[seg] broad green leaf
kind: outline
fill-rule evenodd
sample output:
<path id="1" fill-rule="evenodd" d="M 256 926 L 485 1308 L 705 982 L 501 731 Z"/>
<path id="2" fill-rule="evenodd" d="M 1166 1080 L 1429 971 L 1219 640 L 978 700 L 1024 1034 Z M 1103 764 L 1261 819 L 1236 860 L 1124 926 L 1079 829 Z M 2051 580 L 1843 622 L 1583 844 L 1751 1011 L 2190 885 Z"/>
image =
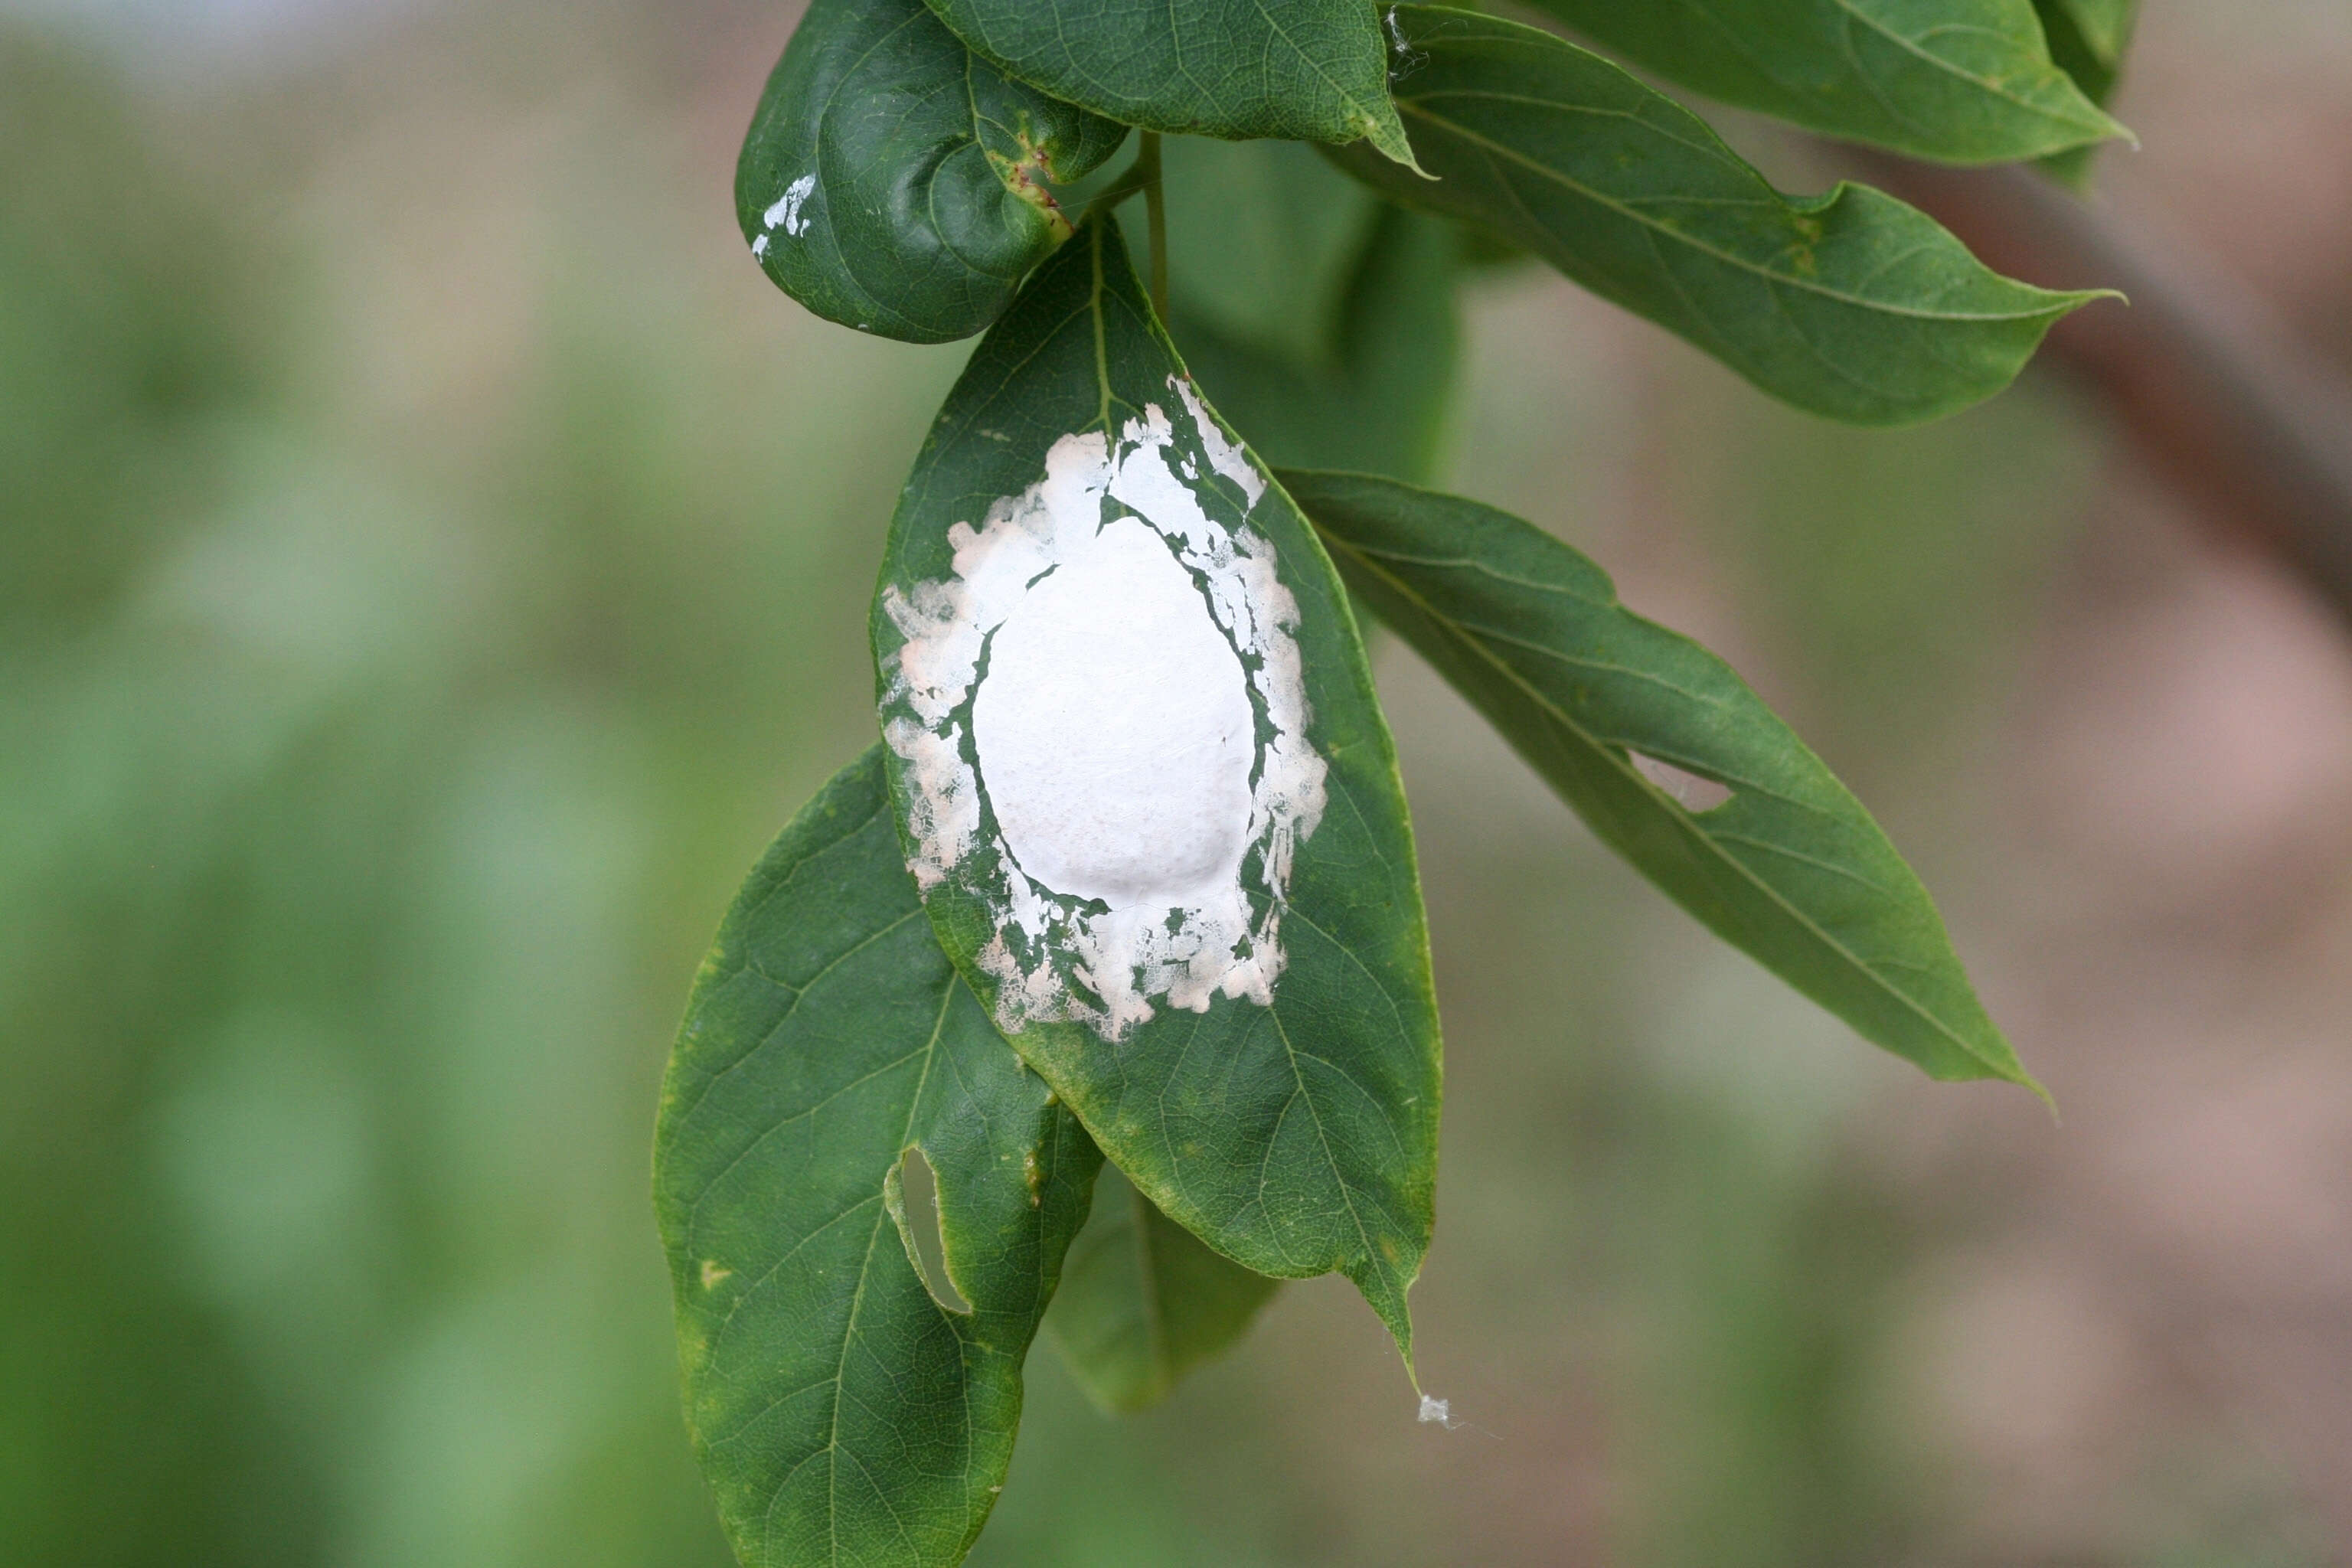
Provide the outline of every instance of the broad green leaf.
<path id="1" fill-rule="evenodd" d="M 656 1202 L 671 1268 L 689 1426 L 730 1538 L 748 1568 L 846 1563 L 939 1568 L 960 1562 L 988 1515 L 1009 1461 L 1022 1402 L 1021 1365 L 1086 1207 L 1100 1157 L 1076 1121 L 1007 1047 L 937 945 L 902 859 L 877 748 L 843 772 L 788 826 L 747 879 L 698 979 L 665 1084 L 656 1153 Z M 919 1148 L 935 1173 L 946 1273 L 969 1313 L 940 1307 L 919 1274 L 898 1174 L 906 1151 Z"/>
<path id="2" fill-rule="evenodd" d="M 1172 327 L 1194 321 L 1207 326 L 1225 340 L 1305 364 L 1326 363 L 1333 360 L 1339 302 L 1359 264 L 1382 202 L 1303 142 L 1263 140 L 1233 142 L 1185 136 L 1166 140 L 1163 157 Z M 1180 329 L 1179 347 L 1190 348 Z M 1141 236 L 1129 232 L 1131 249 Z"/>
<path id="3" fill-rule="evenodd" d="M 1726 664 L 1698 645 L 1623 609 L 1607 575 L 1585 557 L 1527 522 L 1478 503 L 1370 477 L 1285 471 L 1281 479 L 1314 521 L 1351 587 L 1483 712 L 1602 839 L 1707 926 L 1875 1042 L 1943 1079 L 2000 1078 L 2036 1088 L 1978 1001 L 1927 892 L 1860 804 Z M 1635 764 L 1638 755 L 1723 785 L 1730 796 L 1704 811 L 1685 805 Z"/>
<path id="4" fill-rule="evenodd" d="M 1349 150 L 1338 154 L 1348 168 L 1399 198 L 1486 223 L 1536 251 L 1581 284 L 1682 335 L 1770 394 L 1821 415 L 1858 424 L 1895 425 L 1938 417 L 1983 399 L 2010 383 L 2053 321 L 2097 295 L 2045 291 L 1997 276 L 1926 215 L 1870 188 L 1843 184 L 1814 201 L 1785 198 L 1694 116 L 1599 57 L 1534 28 L 1464 11 L 1399 5 L 1388 13 L 1416 64 L 1398 83 L 1397 101 L 1433 182 Z"/>
<path id="5" fill-rule="evenodd" d="M 1234 1262 L 1284 1279 L 1346 1271 L 1410 1354 L 1406 1298 L 1432 1226 L 1440 1048 L 1412 844 L 1391 744 L 1340 583 L 1297 509 L 1202 402 L 1139 288 L 1116 226 L 1104 219 L 1055 256 L 976 352 L 924 446 L 892 524 L 872 626 L 892 787 L 933 929 L 1015 1047 L 1076 1111 L 1104 1151 L 1161 1210 Z"/>
<path id="6" fill-rule="evenodd" d="M 1061 1285 L 1044 1327 L 1088 1398 L 1108 1412 L 1130 1412 L 1158 1403 L 1193 1367 L 1223 1352 L 1242 1336 L 1279 1282 L 1241 1268 L 1209 1249 L 1155 1207 L 1110 1167 L 1097 1180 L 1090 1218 L 1066 1258 Z"/>
<path id="7" fill-rule="evenodd" d="M 1408 163 L 1412 157 L 1387 92 L 1387 48 L 1374 7 L 1364 0 L 1192 0 L 1160 5 L 1106 5 L 1083 0 L 929 0 L 933 9 L 971 47 L 1020 80 L 1119 121 L 1161 132 L 1235 139 L 1278 138 L 1339 144 L 1366 138 L 1387 157 Z"/>
<path id="8" fill-rule="evenodd" d="M 2120 79 L 2122 58 L 2134 20 L 2134 0 L 2035 0 L 2053 58 L 2074 80 L 2087 98 L 2103 105 L 2109 101 Z M 2061 152 L 2041 161 L 2044 171 L 2067 183 L 2079 184 L 2086 180 L 2099 148 L 2095 143 Z"/>
<path id="9" fill-rule="evenodd" d="M 2053 13 L 2063 16 L 2092 56 L 2111 67 L 2120 63 L 2136 25 L 2138 0 L 2036 0 L 2046 28 Z"/>
<path id="10" fill-rule="evenodd" d="M 1181 295 L 1174 307 L 1173 333 L 1198 381 L 1266 461 L 1276 464 L 1387 473 L 1412 479 L 1429 479 L 1435 468 L 1454 384 L 1461 333 L 1455 282 L 1462 246 L 1460 231 L 1445 221 L 1382 203 L 1351 270 L 1331 301 L 1336 338 L 1328 358 L 1306 362 L 1264 351 L 1189 314 Z"/>
<path id="11" fill-rule="evenodd" d="M 1539 8 L 1651 71 L 1720 100 L 1776 116 L 1823 133 L 1948 163 L 1979 163 L 2027 159 L 2129 134 L 2078 89 L 2050 57 L 2031 0 L 1532 0 Z"/>
<path id="12" fill-rule="evenodd" d="M 736 193 L 740 222 L 755 255 L 774 282 L 819 315 L 864 331 L 914 342 L 944 342 L 979 332 L 1003 312 L 1024 276 L 1072 231 L 1050 188 L 1085 175 L 1114 153 L 1128 129 L 1013 80 L 971 55 L 919 0 L 813 0 L 769 82 L 740 156 Z"/>

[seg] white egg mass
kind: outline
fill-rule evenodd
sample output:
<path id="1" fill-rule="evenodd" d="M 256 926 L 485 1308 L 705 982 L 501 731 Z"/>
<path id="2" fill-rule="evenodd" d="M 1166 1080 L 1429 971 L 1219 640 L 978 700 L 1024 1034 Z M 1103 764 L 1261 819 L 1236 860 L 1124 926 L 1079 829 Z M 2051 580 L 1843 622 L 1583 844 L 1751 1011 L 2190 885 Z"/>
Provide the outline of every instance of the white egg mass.
<path id="1" fill-rule="evenodd" d="M 1027 875 L 1061 894 L 1123 907 L 1186 907 L 1233 883 L 1250 837 L 1255 722 L 1243 666 L 1196 584 L 1156 530 L 1133 518 L 1114 521 L 1033 584 L 993 634 L 972 710 L 973 739 L 982 784 L 1012 855 Z"/>

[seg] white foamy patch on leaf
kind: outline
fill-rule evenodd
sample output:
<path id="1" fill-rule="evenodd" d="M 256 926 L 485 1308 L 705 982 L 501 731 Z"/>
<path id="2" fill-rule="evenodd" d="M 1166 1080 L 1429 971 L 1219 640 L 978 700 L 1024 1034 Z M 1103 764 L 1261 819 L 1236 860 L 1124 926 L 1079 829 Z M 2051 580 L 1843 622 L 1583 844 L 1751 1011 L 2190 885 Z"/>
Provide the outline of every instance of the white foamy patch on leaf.
<path id="1" fill-rule="evenodd" d="M 981 526 L 953 524 L 951 575 L 884 592 L 883 610 L 904 637 L 884 694 L 886 742 L 905 765 L 913 873 L 926 893 L 950 880 L 982 901 L 994 929 L 977 959 L 998 983 L 997 1022 L 1011 1033 L 1035 1020 L 1080 1020 L 1113 1039 L 1154 1015 L 1153 1001 L 1203 1013 L 1219 995 L 1269 1005 L 1285 963 L 1279 931 L 1295 848 L 1321 820 L 1327 765 L 1310 746 L 1297 599 L 1282 584 L 1271 543 L 1244 521 L 1266 482 L 1209 416 L 1188 383 L 1171 376 L 1178 415 L 1151 405 L 1117 434 L 1073 433 L 1054 443 L 1038 482 L 992 505 Z M 1202 473 L 1202 464 L 1240 491 L 1241 504 Z"/>

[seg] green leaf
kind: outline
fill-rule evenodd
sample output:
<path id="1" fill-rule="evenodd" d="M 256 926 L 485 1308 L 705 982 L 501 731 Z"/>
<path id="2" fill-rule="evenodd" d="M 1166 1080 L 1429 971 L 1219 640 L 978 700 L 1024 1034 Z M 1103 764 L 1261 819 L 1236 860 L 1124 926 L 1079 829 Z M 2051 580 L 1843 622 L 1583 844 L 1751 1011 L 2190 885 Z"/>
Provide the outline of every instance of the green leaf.
<path id="1" fill-rule="evenodd" d="M 1573 28 L 1656 74 L 1730 104 L 1768 113 L 1818 132 L 1938 161 L 1975 163 L 2023 160 L 2129 133 L 2083 94 L 2051 59 L 2031 0 L 1533 0 Z"/>
<path id="2" fill-rule="evenodd" d="M 1416 62 L 1398 84 L 1397 100 L 1433 182 L 1350 151 L 1337 154 L 1349 169 L 1400 198 L 1492 225 L 1596 292 L 1680 334 L 1774 395 L 1829 417 L 1874 426 L 1917 422 L 1965 408 L 2008 384 L 2053 321 L 2097 295 L 2049 292 L 1998 277 L 1926 215 L 1869 188 L 1843 184 L 1816 201 L 1784 198 L 1695 116 L 1599 57 L 1538 30 L 1467 12 L 1401 5 L 1388 13 Z"/>
<path id="3" fill-rule="evenodd" d="M 2111 67 L 2119 63 L 2127 47 L 2136 24 L 2138 0 L 2036 0 L 2046 29 L 2053 15 L 2062 16 L 2093 57 Z"/>
<path id="4" fill-rule="evenodd" d="M 1223 1352 L 1241 1338 L 1279 1283 L 1225 1260 L 1158 1210 L 1111 1167 L 1097 1181 L 1090 1219 L 1066 1258 L 1060 1289 L 1045 1320 L 1045 1331 L 1087 1396 L 1108 1412 L 1132 1412 L 1160 1402 L 1192 1368 Z"/>
<path id="5" fill-rule="evenodd" d="M 894 518 L 872 624 L 893 791 L 933 928 L 1015 1047 L 1076 1111 L 1104 1151 L 1159 1207 L 1221 1253 L 1258 1272 L 1288 1279 L 1346 1271 L 1411 1355 L 1405 1295 L 1425 1253 L 1432 1221 L 1440 1049 L 1414 855 L 1394 757 L 1341 585 L 1297 510 L 1201 402 L 1139 287 L 1116 226 L 1105 219 L 1052 258 L 976 352 L 926 442 Z"/>
<path id="6" fill-rule="evenodd" d="M 1342 143 L 1366 138 L 1386 156 L 1409 163 L 1412 157 L 1387 92 L 1387 54 L 1376 11 L 1366 0 L 1192 0 L 1160 5 L 1105 5 L 1084 0 L 929 0 L 933 9 L 971 48 L 1021 80 L 1110 118 L 1155 131 L 1235 139 L 1273 138 Z"/>
<path id="7" fill-rule="evenodd" d="M 1383 203 L 1305 143 L 1282 141 L 1226 142 L 1197 137 L 1168 138 L 1162 154 L 1173 328 L 1191 321 L 1206 325 L 1225 340 L 1304 364 L 1325 364 L 1333 359 L 1339 301 L 1358 267 Z M 1191 347 L 1179 329 L 1179 347 Z"/>
<path id="8" fill-rule="evenodd" d="M 1695 643 L 1623 609 L 1600 567 L 1526 521 L 1475 502 L 1365 476 L 1284 472 L 1283 480 L 1313 520 L 1350 585 L 1475 705 L 1605 841 L 1700 921 L 1872 1040 L 1944 1079 L 2000 1078 L 2037 1089 L 1977 999 L 1927 890 L 1859 803 L 1727 665 Z M 1685 805 L 1635 764 L 1636 754 L 1727 787 L 1729 798 L 1703 811 Z"/>
<path id="9" fill-rule="evenodd" d="M 1234 143 L 1180 137 L 1166 144 L 1166 173 L 1171 308 L 1168 327 L 1195 379 L 1261 457 L 1270 463 L 1379 471 L 1423 479 L 1433 471 L 1454 386 L 1461 331 L 1455 285 L 1465 232 L 1454 223 L 1405 211 L 1383 200 L 1302 143 L 1264 141 Z"/>
<path id="10" fill-rule="evenodd" d="M 2087 98 L 2103 105 L 2109 101 L 2120 79 L 2122 58 L 2134 21 L 2134 0 L 2035 0 L 2053 59 L 2071 76 Z M 2068 150 L 2041 160 L 2042 169 L 2063 182 L 2079 185 L 2086 181 L 2099 148 L 2095 144 Z"/>
<path id="11" fill-rule="evenodd" d="M 1198 381 L 1268 463 L 1379 472 L 1413 479 L 1430 479 L 1436 467 L 1454 384 L 1461 333 L 1455 283 L 1462 247 L 1460 231 L 1444 221 L 1382 203 L 1350 270 L 1330 302 L 1336 331 L 1328 357 L 1306 361 L 1265 351 L 1189 312 L 1180 294 L 1171 330 Z"/>
<path id="12" fill-rule="evenodd" d="M 1022 1405 L 1021 1365 L 1086 1207 L 1099 1156 L 1076 1121 L 1005 1046 L 934 941 L 901 857 L 877 748 L 844 771 L 787 827 L 746 880 L 698 978 L 664 1089 L 656 1156 L 656 1201 L 672 1274 L 689 1426 L 730 1538 L 749 1568 L 796 1568 L 816 1563 L 940 1568 L 960 1562 L 983 1523 L 1004 1476 Z M 938 1305 L 920 1276 L 899 1185 L 902 1155 L 919 1147 L 935 1173 L 946 1271 L 968 1314 Z"/>
<path id="13" fill-rule="evenodd" d="M 813 0 L 765 89 L 740 158 L 735 195 L 742 230 L 769 277 L 813 311 L 845 325 L 911 342 L 937 342 L 977 333 L 1002 314 L 1024 278 L 1072 231 L 1049 187 L 1079 178 L 1111 156 L 1128 128 L 1009 79 L 969 52 L 919 0 Z"/>

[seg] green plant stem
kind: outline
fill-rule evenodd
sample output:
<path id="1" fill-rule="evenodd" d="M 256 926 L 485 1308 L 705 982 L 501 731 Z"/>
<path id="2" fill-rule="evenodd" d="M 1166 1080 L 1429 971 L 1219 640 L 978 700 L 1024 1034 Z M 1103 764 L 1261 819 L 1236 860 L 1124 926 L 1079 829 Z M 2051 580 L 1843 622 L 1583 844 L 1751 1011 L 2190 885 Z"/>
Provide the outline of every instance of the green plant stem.
<path id="1" fill-rule="evenodd" d="M 1161 180 L 1160 134 L 1145 131 L 1141 135 L 1137 156 L 1125 171 L 1089 203 L 1080 220 L 1081 225 L 1111 210 L 1139 191 L 1146 195 L 1148 236 L 1151 253 L 1150 292 L 1153 308 L 1164 321 L 1167 315 L 1167 258 L 1165 206 Z"/>
<path id="2" fill-rule="evenodd" d="M 1161 179 L 1161 143 L 1160 132 L 1142 132 L 1136 163 L 1143 177 L 1150 254 L 1150 292 L 1153 309 L 1164 322 L 1169 314 L 1167 229 L 1163 185 Z"/>

